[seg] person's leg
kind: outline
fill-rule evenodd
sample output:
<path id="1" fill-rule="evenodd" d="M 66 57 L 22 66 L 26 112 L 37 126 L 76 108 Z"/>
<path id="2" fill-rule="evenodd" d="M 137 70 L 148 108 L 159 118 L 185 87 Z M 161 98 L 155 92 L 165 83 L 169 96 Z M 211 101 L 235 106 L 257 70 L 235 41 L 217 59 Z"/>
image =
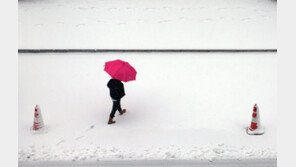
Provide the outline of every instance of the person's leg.
<path id="1" fill-rule="evenodd" d="M 120 111 L 122 110 L 120 101 L 122 100 L 120 99 L 116 101 L 118 102 L 118 106 L 117 110 Z"/>
<path id="2" fill-rule="evenodd" d="M 112 111 L 111 111 L 108 123 L 109 124 L 115 123 L 115 121 L 113 121 L 114 116 L 116 111 L 118 108 L 118 104 L 119 104 L 117 100 L 113 99 L 112 98 L 113 104 Z"/>
<path id="3" fill-rule="evenodd" d="M 114 117 L 116 110 L 120 110 L 118 109 L 120 106 L 120 101 L 118 100 L 112 99 L 113 103 L 112 111 L 111 112 L 110 117 L 113 118 L 114 118 Z"/>
<path id="4" fill-rule="evenodd" d="M 120 100 L 122 99 L 119 99 L 118 102 L 118 110 L 120 114 L 121 115 L 125 113 L 126 111 L 126 110 L 121 108 L 121 105 Z"/>

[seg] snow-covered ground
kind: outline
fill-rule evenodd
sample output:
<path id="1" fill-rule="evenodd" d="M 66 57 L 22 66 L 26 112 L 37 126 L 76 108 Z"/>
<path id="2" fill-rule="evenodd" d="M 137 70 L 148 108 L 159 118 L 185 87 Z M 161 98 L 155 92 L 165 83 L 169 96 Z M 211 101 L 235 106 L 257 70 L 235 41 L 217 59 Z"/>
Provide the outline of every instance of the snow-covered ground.
<path id="1" fill-rule="evenodd" d="M 277 4 L 275 0 L 122 0 L 28 0 L 19 0 L 19 48 L 22 49 L 276 49 L 276 26 Z"/>
<path id="2" fill-rule="evenodd" d="M 125 160 L 200 160 L 211 161 L 227 159 L 255 159 L 270 158 L 275 159 L 277 155 L 276 142 L 277 82 L 277 57 L 275 53 L 184 53 L 180 54 L 172 53 L 79 53 L 74 54 L 19 54 L 19 109 L 18 113 L 19 125 L 19 161 L 92 161 Z M 116 115 L 114 125 L 106 125 L 112 104 L 106 84 L 110 77 L 103 70 L 104 62 L 118 58 L 129 62 L 134 66 L 138 73 L 136 81 L 125 83 L 126 95 L 122 100 L 122 106 L 127 109 L 127 113 L 122 116 Z M 250 136 L 246 134 L 245 128 L 250 125 L 252 109 L 256 102 L 260 109 L 261 122 L 265 129 L 265 134 L 260 136 Z M 45 127 L 44 131 L 38 133 L 29 131 L 33 124 L 34 105 L 40 105 Z"/>

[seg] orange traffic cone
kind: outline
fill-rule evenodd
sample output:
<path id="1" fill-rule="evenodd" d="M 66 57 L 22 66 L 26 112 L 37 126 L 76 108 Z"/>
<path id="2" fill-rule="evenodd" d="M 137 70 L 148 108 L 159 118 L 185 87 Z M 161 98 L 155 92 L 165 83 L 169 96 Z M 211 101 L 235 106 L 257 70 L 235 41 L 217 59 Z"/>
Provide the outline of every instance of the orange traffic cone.
<path id="1" fill-rule="evenodd" d="M 40 107 L 37 105 L 35 107 L 34 117 L 33 130 L 38 130 L 44 127 L 44 125 L 41 113 Z"/>
<path id="2" fill-rule="evenodd" d="M 256 103 L 253 108 L 252 121 L 250 126 L 247 130 L 247 133 L 250 135 L 261 135 L 265 132 L 264 131 L 263 127 L 261 127 L 260 120 L 259 112 L 259 109 Z"/>

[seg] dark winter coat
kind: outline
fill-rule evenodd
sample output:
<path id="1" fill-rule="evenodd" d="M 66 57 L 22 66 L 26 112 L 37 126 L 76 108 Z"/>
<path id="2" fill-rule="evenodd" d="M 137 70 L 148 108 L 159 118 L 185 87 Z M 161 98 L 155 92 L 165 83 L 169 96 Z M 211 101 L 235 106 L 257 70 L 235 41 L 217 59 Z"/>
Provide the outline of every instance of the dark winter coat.
<path id="1" fill-rule="evenodd" d="M 122 98 L 124 96 L 125 96 L 124 86 L 122 82 L 120 80 L 114 79 L 110 79 L 107 85 L 110 90 L 110 94 L 111 98 L 118 100 Z"/>

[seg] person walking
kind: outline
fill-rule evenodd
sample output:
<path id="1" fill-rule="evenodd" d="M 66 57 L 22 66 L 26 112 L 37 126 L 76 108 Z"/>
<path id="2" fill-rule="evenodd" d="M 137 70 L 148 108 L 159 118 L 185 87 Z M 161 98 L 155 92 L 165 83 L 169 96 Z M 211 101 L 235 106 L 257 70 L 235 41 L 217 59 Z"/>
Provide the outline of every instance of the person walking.
<path id="1" fill-rule="evenodd" d="M 120 105 L 121 98 L 125 96 L 125 92 L 123 83 L 120 81 L 126 82 L 136 80 L 137 71 L 136 73 L 136 71 L 128 62 L 117 59 L 118 60 L 109 61 L 105 63 L 104 70 L 105 71 L 112 77 L 107 84 L 107 86 L 110 90 L 110 95 L 113 102 L 113 105 L 112 110 L 109 117 L 108 124 L 113 124 L 116 122 L 113 119 L 117 110 L 119 111 L 120 115 L 125 114 L 126 110 L 121 108 L 121 103 Z"/>
<path id="2" fill-rule="evenodd" d="M 109 119 L 108 124 L 112 124 L 116 122 L 114 121 L 113 120 L 113 119 L 117 110 L 119 111 L 120 115 L 124 114 L 126 111 L 126 109 L 122 109 L 120 104 L 121 98 L 125 96 L 124 86 L 122 82 L 120 80 L 114 79 L 112 79 L 114 78 L 110 79 L 107 85 L 107 86 L 110 90 L 110 95 L 113 102 L 113 104 L 112 111 L 111 111 Z"/>

